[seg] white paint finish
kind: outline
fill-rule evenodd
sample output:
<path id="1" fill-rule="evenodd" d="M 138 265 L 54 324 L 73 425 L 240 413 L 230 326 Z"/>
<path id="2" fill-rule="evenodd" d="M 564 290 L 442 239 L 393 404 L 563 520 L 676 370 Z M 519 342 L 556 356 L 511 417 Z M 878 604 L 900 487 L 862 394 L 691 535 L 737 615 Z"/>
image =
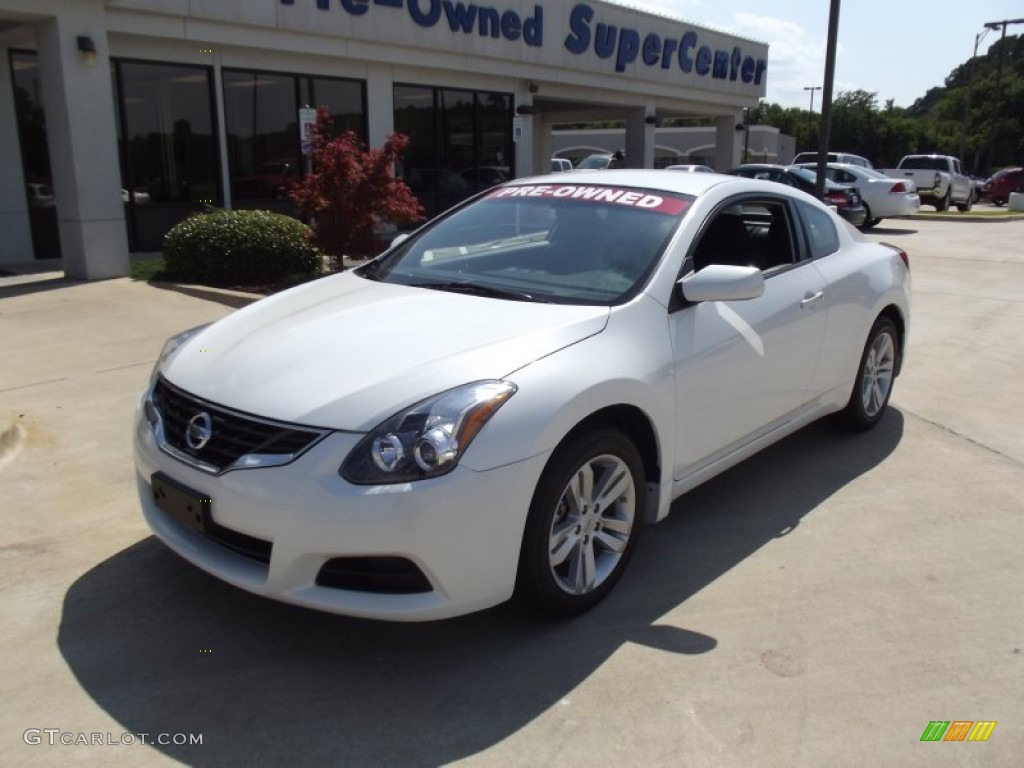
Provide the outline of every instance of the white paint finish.
<path id="1" fill-rule="evenodd" d="M 3 234 L 0 240 L 0 263 L 8 263 L 30 261 L 33 257 L 33 250 L 25 183 L 22 164 L 8 50 L 0 47 L 0 168 L 5 169 L 0 175 L 0 230 Z"/>
<path id="2" fill-rule="evenodd" d="M 37 25 L 40 70 L 43 84 L 43 98 L 64 265 L 68 276 L 83 279 L 107 278 L 128 273 L 128 254 L 123 207 L 120 196 L 120 180 L 113 98 L 103 6 L 101 2 L 81 2 L 66 10 L 59 16 Z M 80 35 L 91 36 L 98 51 L 95 66 L 86 66 L 77 48 L 75 38 Z"/>
<path id="3" fill-rule="evenodd" d="M 743 131 L 736 131 L 737 119 L 734 115 L 718 116 L 715 125 L 715 170 L 724 171 L 739 164 L 742 147 Z"/>
<path id="4" fill-rule="evenodd" d="M 392 68 L 388 65 L 372 63 L 366 66 L 366 83 L 368 138 L 370 146 L 378 147 L 383 145 L 388 135 L 394 132 L 394 109 L 393 90 L 394 82 Z"/>

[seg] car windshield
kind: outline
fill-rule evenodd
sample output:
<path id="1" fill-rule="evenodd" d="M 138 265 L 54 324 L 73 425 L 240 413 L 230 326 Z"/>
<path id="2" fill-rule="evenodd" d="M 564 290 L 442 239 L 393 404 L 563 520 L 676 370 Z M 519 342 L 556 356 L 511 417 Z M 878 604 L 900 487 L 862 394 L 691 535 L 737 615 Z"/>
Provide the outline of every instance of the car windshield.
<path id="1" fill-rule="evenodd" d="M 610 305 L 626 301 L 640 289 L 693 201 L 693 196 L 643 189 L 595 185 L 545 184 L 501 187 L 446 216 L 356 272 L 366 279 L 513 300 L 582 304 Z"/>
<path id="2" fill-rule="evenodd" d="M 607 168 L 612 158 L 608 155 L 591 155 L 584 159 L 577 165 L 577 169 L 596 169 L 598 170 Z"/>

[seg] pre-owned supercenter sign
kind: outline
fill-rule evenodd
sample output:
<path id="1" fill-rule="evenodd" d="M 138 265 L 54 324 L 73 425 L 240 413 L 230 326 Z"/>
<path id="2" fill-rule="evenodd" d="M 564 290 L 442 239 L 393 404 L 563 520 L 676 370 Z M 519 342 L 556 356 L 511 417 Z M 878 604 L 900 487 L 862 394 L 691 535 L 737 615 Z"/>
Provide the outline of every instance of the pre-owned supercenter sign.
<path id="1" fill-rule="evenodd" d="M 702 30 L 687 29 L 680 34 L 667 34 L 603 22 L 592 5 L 577 2 L 570 9 L 567 19 L 569 32 L 560 42 L 569 53 L 578 56 L 593 56 L 605 60 L 614 60 L 616 72 L 625 73 L 642 68 L 680 71 L 687 74 L 759 86 L 763 82 L 768 62 L 736 44 L 725 47 L 714 46 L 701 38 Z M 404 12 L 417 25 L 424 28 L 447 28 L 455 35 L 472 35 L 506 40 L 537 48 L 545 47 L 545 6 L 537 3 L 529 14 L 490 5 L 442 0 L 306 0 L 322 10 L 329 11 L 333 4 L 351 16 L 360 17 L 372 12 L 375 7 Z M 280 0 L 282 5 L 294 5 L 297 0 Z M 561 10 L 562 3 L 554 3 Z"/>

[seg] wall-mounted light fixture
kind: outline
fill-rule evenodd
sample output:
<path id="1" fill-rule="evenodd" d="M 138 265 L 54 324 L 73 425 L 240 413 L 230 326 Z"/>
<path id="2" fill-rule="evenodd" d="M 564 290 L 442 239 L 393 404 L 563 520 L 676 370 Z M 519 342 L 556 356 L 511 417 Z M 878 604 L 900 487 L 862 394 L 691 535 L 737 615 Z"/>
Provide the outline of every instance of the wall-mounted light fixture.
<path id="1" fill-rule="evenodd" d="M 91 37 L 85 35 L 77 36 L 77 47 L 82 57 L 83 63 L 88 66 L 95 66 L 97 55 L 95 44 Z"/>
<path id="2" fill-rule="evenodd" d="M 539 90 L 539 85 L 532 82 L 528 84 L 528 89 L 531 94 L 536 94 Z"/>
<path id="3" fill-rule="evenodd" d="M 540 109 L 533 105 L 529 104 L 521 104 L 516 107 L 516 115 L 533 115 L 540 114 Z"/>
<path id="4" fill-rule="evenodd" d="M 647 115 L 644 119 L 645 124 L 650 125 L 657 125 L 657 120 L 656 116 L 652 115 Z"/>

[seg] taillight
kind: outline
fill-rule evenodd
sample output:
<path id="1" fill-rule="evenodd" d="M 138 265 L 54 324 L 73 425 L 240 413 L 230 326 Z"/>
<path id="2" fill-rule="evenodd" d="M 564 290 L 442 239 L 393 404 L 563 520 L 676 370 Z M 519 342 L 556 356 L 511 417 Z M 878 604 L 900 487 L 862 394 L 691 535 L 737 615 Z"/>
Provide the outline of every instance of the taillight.
<path id="1" fill-rule="evenodd" d="M 825 194 L 824 198 L 825 202 L 840 207 L 845 207 L 848 205 L 848 201 L 845 195 L 838 193 Z"/>
<path id="2" fill-rule="evenodd" d="M 903 182 L 897 182 L 892 186 L 890 190 L 890 194 L 902 194 L 907 192 L 906 188 Z"/>
<path id="3" fill-rule="evenodd" d="M 934 178 L 933 188 L 934 187 L 939 187 L 941 183 L 941 178 L 940 174 L 936 171 Z"/>
<path id="4" fill-rule="evenodd" d="M 901 248 L 895 245 L 884 242 L 879 243 L 895 251 L 903 262 L 909 271 L 910 266 L 908 253 Z"/>

